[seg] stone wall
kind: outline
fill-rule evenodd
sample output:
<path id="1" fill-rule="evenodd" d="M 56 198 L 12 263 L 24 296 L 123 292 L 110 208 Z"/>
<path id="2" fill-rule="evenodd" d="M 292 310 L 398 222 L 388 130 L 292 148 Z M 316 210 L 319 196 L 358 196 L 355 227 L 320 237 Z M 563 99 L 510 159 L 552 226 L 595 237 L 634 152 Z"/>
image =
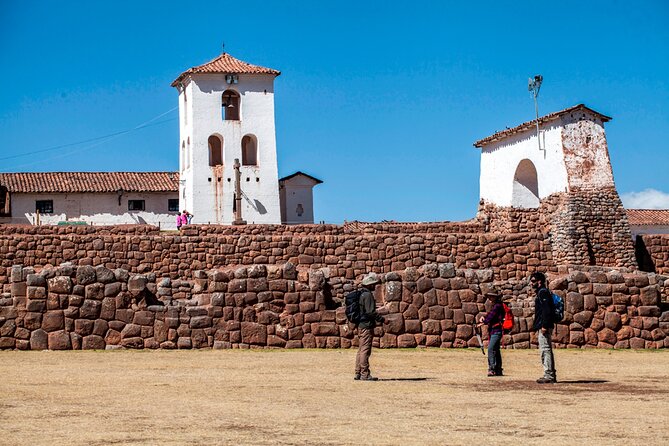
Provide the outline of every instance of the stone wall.
<path id="1" fill-rule="evenodd" d="M 191 279 L 195 270 L 209 270 L 232 265 L 275 264 L 290 263 L 314 268 L 329 267 L 333 275 L 353 279 L 371 271 L 383 273 L 435 262 L 453 263 L 459 268 L 492 268 L 496 278 L 504 280 L 511 277 L 519 278 L 536 269 L 555 270 L 550 251 L 544 245 L 544 235 L 537 233 L 489 233 L 395 232 L 401 225 L 365 225 L 357 230 L 331 225 L 274 226 L 254 225 L 235 227 L 190 226 L 182 231 L 159 232 L 156 228 L 143 226 L 127 227 L 0 227 L 0 283 L 8 276 L 11 266 L 18 264 L 37 267 L 71 262 L 76 265 L 104 266 L 111 269 L 121 268 L 133 273 L 154 273 L 159 277 Z M 432 224 L 425 224 L 426 231 Z"/>
<path id="2" fill-rule="evenodd" d="M 643 264 L 643 269 L 661 274 L 669 275 L 669 235 L 653 234 L 645 234 L 637 237 L 636 247 L 637 255 L 640 265 Z"/>
<path id="3" fill-rule="evenodd" d="M 488 203 L 481 203 L 477 217 L 486 230 L 495 233 L 514 233 L 537 232 L 545 235 L 545 241 L 551 252 L 553 261 L 557 265 L 567 264 L 633 268 L 637 266 L 628 218 L 615 188 L 604 188 L 595 190 L 573 190 L 568 193 L 554 194 L 541 201 L 539 209 L 500 208 Z"/>
<path id="4" fill-rule="evenodd" d="M 66 264 L 37 271 L 32 267 L 13 266 L 0 296 L 0 348 L 35 349 L 176 348 L 241 348 L 264 347 L 291 348 L 345 348 L 355 346 L 357 341 L 345 319 L 342 298 L 352 285 L 348 278 L 333 275 L 329 268 L 318 269 L 300 268 L 288 262 L 281 265 L 258 265 L 194 272 L 192 281 L 157 278 L 155 274 L 130 274 L 126 270 Z M 458 269 L 452 263 L 425 265 L 384 274 L 376 294 L 385 311 L 388 324 L 376 329 L 375 345 L 385 348 L 427 346 L 443 348 L 477 346 L 471 324 L 485 309 L 483 294 L 494 286 L 504 291 L 516 317 L 515 329 L 505 339 L 505 346 L 526 349 L 537 342 L 530 330 L 534 300 L 524 280 L 495 281 L 492 269 Z M 565 299 L 566 319 L 558 326 L 554 340 L 558 347 L 643 348 L 669 348 L 669 311 L 664 311 L 659 296 L 668 283 L 665 276 L 621 270 L 561 267 L 558 272 L 549 276 L 551 288 Z"/>

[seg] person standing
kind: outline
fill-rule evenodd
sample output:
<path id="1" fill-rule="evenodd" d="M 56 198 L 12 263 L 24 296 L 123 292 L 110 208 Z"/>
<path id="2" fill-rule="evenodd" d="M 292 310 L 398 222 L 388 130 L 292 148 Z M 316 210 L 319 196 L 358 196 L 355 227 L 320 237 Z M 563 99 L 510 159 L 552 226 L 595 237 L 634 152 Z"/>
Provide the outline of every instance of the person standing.
<path id="1" fill-rule="evenodd" d="M 503 376 L 501 349 L 501 342 L 503 334 L 503 330 L 502 326 L 504 321 L 505 313 L 504 307 L 501 301 L 501 296 L 496 292 L 490 292 L 485 294 L 492 304 L 492 308 L 480 321 L 478 325 L 480 327 L 484 325 L 488 326 L 489 339 L 488 350 L 488 377 Z"/>
<path id="2" fill-rule="evenodd" d="M 557 382 L 552 343 L 551 331 L 554 327 L 554 304 L 552 295 L 546 284 L 546 278 L 544 274 L 540 272 L 534 272 L 530 278 L 530 284 L 536 293 L 535 304 L 535 313 L 533 326 L 533 330 L 537 332 L 538 343 L 544 370 L 544 376 L 538 379 L 537 383 L 544 384 Z"/>
<path id="3" fill-rule="evenodd" d="M 357 325 L 357 330 L 359 342 L 359 348 L 356 356 L 355 373 L 354 380 L 371 381 L 376 381 L 379 379 L 371 375 L 370 371 L 369 360 L 372 350 L 373 335 L 375 324 L 385 322 L 383 316 L 379 315 L 376 310 L 376 302 L 373 294 L 375 287 L 380 281 L 375 273 L 371 273 L 364 277 L 361 283 L 362 287 L 361 293 L 359 299 L 361 314 L 360 322 Z"/>
<path id="4" fill-rule="evenodd" d="M 182 225 L 182 216 L 180 212 L 177 212 L 176 220 L 176 224 L 177 230 L 181 230 L 180 229 Z"/>

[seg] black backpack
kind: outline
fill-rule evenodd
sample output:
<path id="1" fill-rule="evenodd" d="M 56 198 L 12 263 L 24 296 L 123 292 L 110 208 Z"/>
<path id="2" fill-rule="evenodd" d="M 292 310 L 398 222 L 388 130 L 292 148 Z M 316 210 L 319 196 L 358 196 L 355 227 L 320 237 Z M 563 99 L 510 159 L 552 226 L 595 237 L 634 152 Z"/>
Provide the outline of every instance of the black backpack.
<path id="1" fill-rule="evenodd" d="M 362 294 L 362 290 L 355 290 L 348 294 L 345 298 L 345 303 L 346 307 L 345 311 L 347 319 L 352 323 L 357 324 L 361 322 L 363 318 L 362 309 L 360 303 L 360 298 Z"/>

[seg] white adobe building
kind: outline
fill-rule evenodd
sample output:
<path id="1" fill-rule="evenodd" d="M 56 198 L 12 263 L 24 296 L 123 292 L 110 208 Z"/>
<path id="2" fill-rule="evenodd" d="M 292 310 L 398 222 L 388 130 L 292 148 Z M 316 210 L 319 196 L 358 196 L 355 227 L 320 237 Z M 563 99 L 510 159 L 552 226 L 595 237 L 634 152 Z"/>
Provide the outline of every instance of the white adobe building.
<path id="1" fill-rule="evenodd" d="M 180 207 L 194 214 L 197 223 L 231 224 L 235 218 L 233 207 L 235 196 L 235 174 L 233 166 L 235 158 L 241 162 L 242 218 L 249 223 L 281 224 L 274 112 L 274 79 L 281 73 L 276 70 L 249 64 L 224 53 L 211 61 L 183 72 L 172 84 L 179 92 L 180 138 Z"/>
<path id="2" fill-rule="evenodd" d="M 150 224 L 166 229 L 175 229 L 179 202 L 178 197 L 178 174 L 174 172 L 56 172 L 34 173 L 0 173 L 0 223 L 11 224 L 36 224 L 49 225 L 83 223 L 93 225 Z"/>
<path id="3" fill-rule="evenodd" d="M 480 200 L 503 207 L 537 208 L 540 200 L 558 192 L 568 192 L 576 189 L 615 187 L 608 151 L 604 126 L 611 118 L 580 104 L 539 118 L 539 142 L 537 138 L 536 120 L 526 122 L 515 127 L 500 131 L 473 144 L 481 150 Z"/>

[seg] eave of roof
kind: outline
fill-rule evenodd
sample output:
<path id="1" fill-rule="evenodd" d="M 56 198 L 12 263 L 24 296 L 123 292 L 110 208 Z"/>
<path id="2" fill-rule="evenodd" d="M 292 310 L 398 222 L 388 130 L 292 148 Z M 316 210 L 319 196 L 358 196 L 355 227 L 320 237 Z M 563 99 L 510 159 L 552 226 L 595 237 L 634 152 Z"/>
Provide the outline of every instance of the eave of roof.
<path id="1" fill-rule="evenodd" d="M 177 87 L 181 81 L 189 75 L 201 73 L 239 74 L 264 74 L 276 76 L 281 75 L 280 71 L 273 69 L 251 64 L 237 59 L 226 53 L 222 54 L 208 62 L 198 66 L 190 68 L 179 75 L 171 84 L 172 87 Z"/>
<path id="2" fill-rule="evenodd" d="M 109 193 L 121 191 L 128 192 L 179 192 L 179 172 L 41 172 L 23 172 L 21 173 L 0 173 L 0 186 L 5 186 L 10 193 Z"/>
<path id="3" fill-rule="evenodd" d="M 626 209 L 628 220 L 630 225 L 645 226 L 659 225 L 664 226 L 669 226 L 669 209 Z"/>
<path id="4" fill-rule="evenodd" d="M 477 141 L 474 143 L 474 147 L 481 148 L 486 145 L 506 138 L 510 136 L 530 129 L 536 126 L 537 120 L 535 119 L 521 124 L 515 127 L 507 129 L 497 132 L 492 135 Z M 548 114 L 538 119 L 540 125 L 558 118 L 566 114 L 568 114 L 578 110 L 586 110 L 595 115 L 600 117 L 603 122 L 609 122 L 612 118 L 602 114 L 582 104 L 578 104 L 578 105 L 559 111 Z"/>
<path id="5" fill-rule="evenodd" d="M 323 181 L 312 176 L 299 171 L 296 172 L 290 175 L 279 179 L 279 182 L 285 181 L 300 175 L 308 178 L 314 181 L 318 184 L 324 183 L 323 182 Z"/>

